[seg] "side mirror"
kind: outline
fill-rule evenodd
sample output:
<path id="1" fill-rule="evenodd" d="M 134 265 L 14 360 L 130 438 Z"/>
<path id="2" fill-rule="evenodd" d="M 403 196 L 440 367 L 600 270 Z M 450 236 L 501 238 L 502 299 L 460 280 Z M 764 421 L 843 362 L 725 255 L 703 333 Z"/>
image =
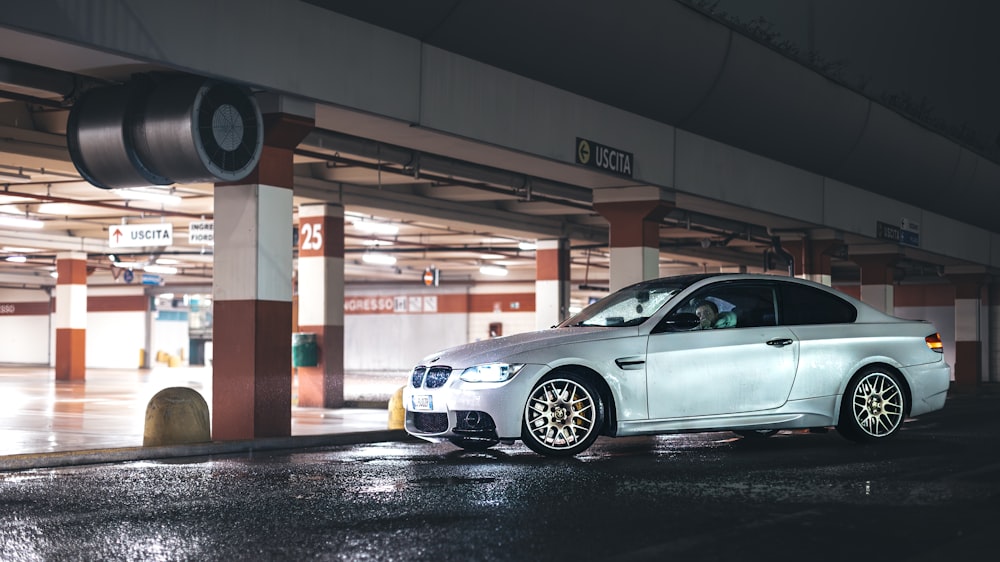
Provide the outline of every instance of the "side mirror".
<path id="1" fill-rule="evenodd" d="M 695 313 L 674 313 L 663 320 L 661 324 L 663 331 L 689 331 L 697 328 L 700 324 L 700 320 Z"/>

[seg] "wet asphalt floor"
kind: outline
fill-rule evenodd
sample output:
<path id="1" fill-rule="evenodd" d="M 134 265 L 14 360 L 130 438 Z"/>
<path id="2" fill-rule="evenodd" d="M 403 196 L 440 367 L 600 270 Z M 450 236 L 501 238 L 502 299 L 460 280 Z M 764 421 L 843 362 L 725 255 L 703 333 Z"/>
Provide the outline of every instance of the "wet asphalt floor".
<path id="1" fill-rule="evenodd" d="M 873 446 L 857 446 L 836 434 L 783 433 L 765 440 L 747 440 L 723 433 L 599 440 L 584 456 L 554 460 L 537 456 L 519 443 L 482 453 L 466 453 L 449 446 L 412 441 L 261 454 L 0 473 L 0 560 L 842 560 L 995 560 L 1000 499 L 1000 397 L 994 395 L 952 399 L 943 411 L 910 421 L 893 441 Z"/>

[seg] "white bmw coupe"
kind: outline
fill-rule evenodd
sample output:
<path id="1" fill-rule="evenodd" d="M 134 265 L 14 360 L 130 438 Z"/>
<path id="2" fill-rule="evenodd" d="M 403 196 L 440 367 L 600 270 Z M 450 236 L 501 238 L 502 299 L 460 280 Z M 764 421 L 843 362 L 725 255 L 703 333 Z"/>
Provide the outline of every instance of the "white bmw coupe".
<path id="1" fill-rule="evenodd" d="M 638 283 L 615 292 L 552 329 L 477 342 L 430 354 L 414 368 L 404 392 L 405 428 L 410 434 L 431 441 L 449 441 L 465 449 L 482 449 L 519 439 L 542 455 L 575 455 L 587 449 L 599 435 L 618 436 L 728 430 L 747 437 L 765 437 L 783 429 L 835 427 L 846 439 L 875 442 L 893 436 L 906 418 L 943 408 L 951 379 L 938 333 L 932 323 L 895 318 L 819 283 L 772 275 L 710 274 L 672 277 Z"/>

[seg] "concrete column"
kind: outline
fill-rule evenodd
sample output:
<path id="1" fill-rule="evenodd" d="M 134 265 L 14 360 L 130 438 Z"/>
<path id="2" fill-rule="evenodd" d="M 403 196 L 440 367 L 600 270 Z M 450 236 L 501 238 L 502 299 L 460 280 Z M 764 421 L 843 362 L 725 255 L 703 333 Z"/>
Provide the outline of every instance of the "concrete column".
<path id="1" fill-rule="evenodd" d="M 212 433 L 215 441 L 288 436 L 291 430 L 291 388 L 293 149 L 312 128 L 314 120 L 296 115 L 268 113 L 264 115 L 265 145 L 258 168 L 240 184 L 217 184 L 215 190 L 215 233 L 213 402 Z"/>
<path id="2" fill-rule="evenodd" d="M 895 265 L 899 258 L 898 254 L 873 254 L 869 255 L 852 255 L 850 259 L 860 267 L 861 273 L 861 301 L 889 314 L 894 314 L 894 297 L 893 286 Z"/>
<path id="3" fill-rule="evenodd" d="M 300 331 L 316 333 L 319 350 L 318 363 L 315 367 L 297 367 L 298 385 L 298 405 L 307 407 L 338 408 L 343 406 L 344 399 L 344 210 L 342 206 L 328 203 L 305 204 L 299 207 L 298 309 L 298 322 Z"/>
<path id="4" fill-rule="evenodd" d="M 832 256 L 845 245 L 841 240 L 829 239 L 818 240 L 805 238 L 797 240 L 782 241 L 782 247 L 787 251 L 792 254 L 795 260 L 797 277 L 814 281 L 828 286 L 832 286 Z"/>
<path id="5" fill-rule="evenodd" d="M 983 346 L 982 344 L 983 326 L 982 303 L 983 289 L 988 281 L 986 274 L 964 273 L 966 274 L 947 274 L 948 279 L 955 285 L 955 357 L 954 374 L 956 391 L 974 391 L 982 379 Z"/>
<path id="6" fill-rule="evenodd" d="M 536 250 L 536 328 L 540 330 L 554 326 L 568 317 L 570 290 L 570 256 L 568 239 L 558 239 L 556 240 L 538 240 Z"/>
<path id="7" fill-rule="evenodd" d="M 55 323 L 56 337 L 55 370 L 56 380 L 85 380 L 86 356 L 87 283 L 86 254 L 81 252 L 68 252 L 57 254 L 57 273 Z"/>
<path id="8" fill-rule="evenodd" d="M 623 188 L 594 189 L 594 208 L 609 222 L 611 255 L 610 288 L 612 292 L 634 283 L 659 277 L 659 226 L 662 219 L 674 206 L 673 195 L 651 186 Z"/>

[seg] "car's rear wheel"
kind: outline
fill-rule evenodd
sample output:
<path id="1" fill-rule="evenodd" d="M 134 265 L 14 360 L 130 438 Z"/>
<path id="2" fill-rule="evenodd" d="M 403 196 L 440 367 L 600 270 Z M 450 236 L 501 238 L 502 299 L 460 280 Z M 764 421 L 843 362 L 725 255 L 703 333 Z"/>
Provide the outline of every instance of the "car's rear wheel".
<path id="1" fill-rule="evenodd" d="M 564 372 L 545 377 L 532 390 L 524 409 L 522 424 L 522 441 L 536 453 L 549 456 L 572 456 L 586 450 L 597 438 L 603 425 L 604 417 L 603 402 L 599 392 L 587 378 L 573 372 Z"/>
<path id="2" fill-rule="evenodd" d="M 454 445 L 468 451 L 484 451 L 498 444 L 499 440 L 484 438 L 453 438 L 449 441 Z"/>
<path id="3" fill-rule="evenodd" d="M 836 429 L 845 437 L 856 442 L 868 442 L 881 440 L 892 436 L 901 428 L 906 412 L 906 395 L 897 375 L 884 367 L 869 367 L 858 373 L 847 386 L 842 402 L 839 423 Z"/>

